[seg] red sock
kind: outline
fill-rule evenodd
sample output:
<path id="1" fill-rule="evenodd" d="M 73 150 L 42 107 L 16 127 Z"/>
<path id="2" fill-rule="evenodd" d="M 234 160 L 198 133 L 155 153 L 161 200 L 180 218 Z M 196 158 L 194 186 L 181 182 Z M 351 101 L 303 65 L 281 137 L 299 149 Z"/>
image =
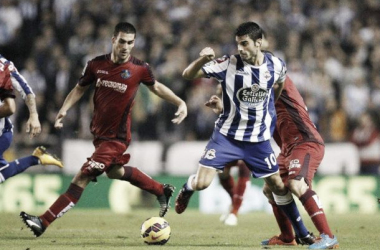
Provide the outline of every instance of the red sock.
<path id="1" fill-rule="evenodd" d="M 50 225 L 54 220 L 60 217 L 70 209 L 75 206 L 75 205 L 78 201 L 79 200 L 84 189 L 72 183 L 71 183 L 67 191 L 59 197 L 47 211 L 42 215 L 40 217 L 43 223 L 46 227 Z"/>
<path id="2" fill-rule="evenodd" d="M 225 178 L 220 178 L 220 182 L 223 188 L 224 188 L 231 198 L 233 201 L 234 191 L 234 179 L 230 174 L 228 177 L 224 179 Z"/>
<path id="3" fill-rule="evenodd" d="M 333 237 L 332 233 L 328 225 L 327 219 L 323 210 L 319 203 L 319 200 L 317 195 L 313 190 L 309 189 L 299 198 L 303 205 L 305 209 L 309 215 L 320 234 L 326 234 L 330 236 L 328 237 Z"/>
<path id="4" fill-rule="evenodd" d="M 119 179 L 130 182 L 133 185 L 139 188 L 157 196 L 159 196 L 163 194 L 163 184 L 160 183 L 154 180 L 150 177 L 138 169 L 134 167 L 133 167 L 128 166 L 124 167 L 125 172 L 123 176 Z"/>
<path id="5" fill-rule="evenodd" d="M 247 183 L 250 179 L 250 177 L 239 177 L 238 180 L 235 190 L 233 198 L 232 207 L 232 211 L 230 212 L 236 215 L 237 215 L 238 211 L 240 208 L 243 200 L 243 196 L 246 188 Z"/>
<path id="6" fill-rule="evenodd" d="M 277 222 L 280 229 L 281 233 L 279 237 L 282 241 L 287 242 L 287 243 L 292 241 L 295 237 L 294 237 L 292 225 L 290 221 L 282 210 L 273 202 L 269 201 L 269 202 L 271 205 Z"/>

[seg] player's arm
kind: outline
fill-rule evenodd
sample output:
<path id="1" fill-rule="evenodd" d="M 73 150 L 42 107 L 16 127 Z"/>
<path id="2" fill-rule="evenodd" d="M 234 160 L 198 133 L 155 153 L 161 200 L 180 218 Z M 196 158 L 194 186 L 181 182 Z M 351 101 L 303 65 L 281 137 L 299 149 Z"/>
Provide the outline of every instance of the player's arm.
<path id="1" fill-rule="evenodd" d="M 213 109 L 214 113 L 219 114 L 223 111 L 223 107 L 221 99 L 218 96 L 214 95 L 212 96 L 211 96 L 209 100 L 205 103 L 205 107 L 206 106 L 212 109 Z"/>
<path id="2" fill-rule="evenodd" d="M 285 81 L 281 81 L 283 82 L 277 82 L 274 86 L 275 102 L 278 100 L 281 94 L 283 89 L 284 89 L 285 83 Z"/>
<path id="3" fill-rule="evenodd" d="M 215 58 L 215 53 L 213 49 L 209 47 L 205 47 L 200 53 L 200 57 L 194 61 L 183 71 L 182 75 L 185 79 L 189 80 L 193 80 L 193 79 L 205 77 L 205 75 L 201 68 L 207 63 L 211 61 Z"/>
<path id="4" fill-rule="evenodd" d="M 16 106 L 14 98 L 8 97 L 6 97 L 3 101 L 3 102 L 0 106 L 0 118 L 2 118 L 10 116 L 14 114 L 16 110 Z"/>
<path id="5" fill-rule="evenodd" d="M 187 115 L 187 106 L 185 102 L 180 98 L 171 90 L 167 87 L 161 83 L 155 80 L 155 84 L 150 86 L 147 86 L 150 91 L 161 98 L 177 106 L 178 108 L 177 112 L 175 114 L 176 118 L 172 119 L 172 122 L 176 124 L 180 124 Z"/>
<path id="6" fill-rule="evenodd" d="M 26 124 L 26 132 L 30 134 L 30 138 L 34 137 L 39 134 L 41 133 L 41 125 L 40 123 L 36 105 L 35 97 L 34 94 L 27 94 L 25 99 L 25 103 L 28 108 L 29 112 L 29 118 Z"/>
<path id="7" fill-rule="evenodd" d="M 81 98 L 89 87 L 89 85 L 87 86 L 80 86 L 78 83 L 71 91 L 67 96 L 63 104 L 56 117 L 55 122 L 55 128 L 59 129 L 63 127 L 62 119 L 66 116 L 68 110 Z"/>

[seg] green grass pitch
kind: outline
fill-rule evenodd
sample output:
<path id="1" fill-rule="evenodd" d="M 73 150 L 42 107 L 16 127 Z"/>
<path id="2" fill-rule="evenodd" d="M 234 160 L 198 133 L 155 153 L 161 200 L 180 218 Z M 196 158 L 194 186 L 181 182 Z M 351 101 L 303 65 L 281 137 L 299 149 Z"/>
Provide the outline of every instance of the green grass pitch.
<path id="1" fill-rule="evenodd" d="M 36 250 L 43 249 L 56 250 L 111 249 L 117 250 L 126 249 L 204 249 L 208 250 L 225 249 L 306 249 L 306 246 L 288 247 L 273 246 L 267 247 L 259 245 L 261 241 L 279 232 L 273 216 L 262 212 L 258 213 L 243 214 L 239 216 L 239 225 L 235 227 L 227 227 L 219 222 L 219 215 L 208 215 L 202 214 L 197 210 L 189 210 L 181 215 L 177 215 L 172 208 L 166 217 L 172 229 L 171 239 L 165 246 L 151 246 L 145 245 L 140 237 L 140 227 L 145 218 L 158 215 L 158 209 L 134 209 L 133 214 L 125 215 L 114 214 L 107 210 L 87 210 L 74 208 L 63 217 L 55 221 L 41 237 L 35 238 L 29 230 L 24 225 L 17 214 L 0 213 L 0 249 L 9 250 L 15 249 L 20 250 Z M 380 249 L 380 215 L 346 214 L 348 215 L 328 215 L 331 228 L 337 236 L 340 243 L 340 249 Z M 310 230 L 317 233 L 308 216 L 303 214 L 304 221 Z"/>

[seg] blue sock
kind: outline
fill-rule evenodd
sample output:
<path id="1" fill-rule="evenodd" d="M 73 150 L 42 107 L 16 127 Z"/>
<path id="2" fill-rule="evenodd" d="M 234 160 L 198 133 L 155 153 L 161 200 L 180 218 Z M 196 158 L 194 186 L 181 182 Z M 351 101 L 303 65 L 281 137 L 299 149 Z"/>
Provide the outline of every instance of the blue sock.
<path id="1" fill-rule="evenodd" d="M 32 166 L 40 164 L 39 163 L 39 161 L 38 157 L 33 156 L 29 156 L 27 157 L 21 158 L 9 163 L 10 164 L 0 167 L 0 183 L 11 177 L 16 175 L 24 171 L 28 168 Z"/>
<path id="2" fill-rule="evenodd" d="M 290 220 L 295 232 L 297 236 L 302 238 L 308 235 L 310 233 L 309 232 L 305 226 L 299 212 L 295 202 L 290 192 L 284 196 L 280 196 L 273 194 L 275 198 L 276 203 L 281 210 L 285 213 Z"/>

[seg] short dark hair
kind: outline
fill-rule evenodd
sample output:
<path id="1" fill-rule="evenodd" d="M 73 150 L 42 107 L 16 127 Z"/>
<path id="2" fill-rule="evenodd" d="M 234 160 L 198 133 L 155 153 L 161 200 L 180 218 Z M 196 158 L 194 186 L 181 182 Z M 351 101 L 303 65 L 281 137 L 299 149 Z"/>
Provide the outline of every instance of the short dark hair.
<path id="1" fill-rule="evenodd" d="M 240 24 L 236 30 L 235 33 L 236 36 L 242 36 L 247 35 L 254 41 L 258 39 L 262 39 L 263 37 L 263 31 L 259 25 L 257 23 L 253 22 L 246 22 L 241 24 Z"/>
<path id="2" fill-rule="evenodd" d="M 114 34 L 115 38 L 119 33 L 119 32 L 123 32 L 129 34 L 136 34 L 136 30 L 134 26 L 130 23 L 126 22 L 119 22 L 115 27 L 113 36 Z"/>

